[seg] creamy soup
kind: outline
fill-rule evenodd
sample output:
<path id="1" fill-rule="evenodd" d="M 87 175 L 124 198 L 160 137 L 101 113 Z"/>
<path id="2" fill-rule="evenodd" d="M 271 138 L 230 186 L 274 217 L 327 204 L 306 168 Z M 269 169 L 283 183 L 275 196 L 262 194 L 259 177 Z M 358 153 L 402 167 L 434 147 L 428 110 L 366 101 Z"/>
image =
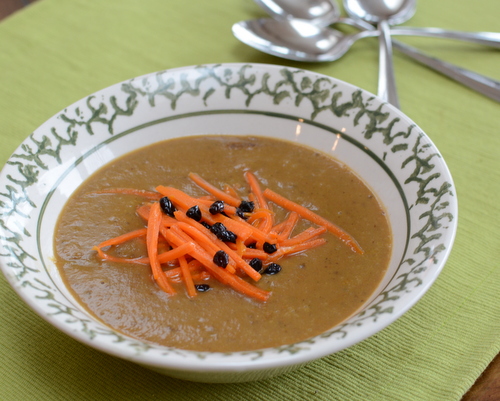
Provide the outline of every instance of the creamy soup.
<path id="1" fill-rule="evenodd" d="M 198 136 L 170 140 L 140 149 L 107 164 L 85 181 L 71 197 L 63 209 L 56 228 L 54 243 L 57 265 L 68 287 L 77 299 L 88 311 L 105 324 L 125 334 L 148 342 L 190 350 L 227 352 L 250 350 L 293 343 L 321 333 L 344 321 L 359 309 L 373 293 L 384 276 L 390 259 L 392 242 L 390 229 L 384 209 L 370 189 L 347 167 L 327 155 L 291 142 L 261 137 L 211 136 Z M 210 289 L 188 298 L 182 283 L 172 283 L 178 294 L 171 297 L 153 281 L 150 266 L 101 261 L 93 247 L 103 241 L 145 226 L 145 222 L 136 214 L 136 208 L 145 202 L 144 198 L 135 195 L 101 193 L 108 188 L 132 188 L 153 191 L 159 184 L 175 187 L 195 196 L 202 196 L 207 194 L 187 177 L 190 172 L 196 172 L 221 189 L 228 183 L 246 200 L 248 186 L 243 173 L 251 170 L 259 179 L 263 188 L 269 188 L 306 207 L 341 227 L 353 236 L 364 250 L 363 254 L 356 253 L 331 233 L 323 234 L 327 244 L 280 260 L 281 272 L 271 275 L 264 274 L 255 285 L 272 293 L 266 302 L 255 300 L 235 291 L 212 278 L 198 280 L 197 284 L 207 284 Z M 136 256 L 145 255 L 146 245 L 141 238 L 128 242 L 115 251 L 117 255 Z M 270 203 L 277 216 L 283 218 L 287 212 Z M 312 224 L 301 219 L 295 230 L 300 231 Z"/>

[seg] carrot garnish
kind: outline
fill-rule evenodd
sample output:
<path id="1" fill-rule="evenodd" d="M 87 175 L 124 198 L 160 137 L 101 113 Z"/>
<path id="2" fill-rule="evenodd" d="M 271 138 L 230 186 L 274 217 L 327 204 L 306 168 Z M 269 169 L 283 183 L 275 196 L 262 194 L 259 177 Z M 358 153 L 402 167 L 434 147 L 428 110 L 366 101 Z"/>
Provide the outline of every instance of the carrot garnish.
<path id="1" fill-rule="evenodd" d="M 236 199 L 240 200 L 241 202 L 241 198 L 237 192 L 235 188 L 230 185 L 226 184 L 224 188 L 224 191 L 229 195 Z"/>
<path id="2" fill-rule="evenodd" d="M 287 219 L 282 222 L 281 225 L 273 227 L 274 228 L 270 231 L 276 232 L 276 233 L 280 239 L 284 239 L 289 237 L 293 231 L 296 225 L 300 218 L 299 214 L 297 212 L 291 211 L 288 216 Z"/>
<path id="3" fill-rule="evenodd" d="M 267 209 L 268 207 L 266 200 L 263 195 L 263 193 L 260 187 L 260 185 L 256 177 L 252 172 L 248 171 L 247 170 L 244 174 L 245 179 L 246 179 L 252 193 L 255 197 L 255 199 L 258 204 L 260 208 L 264 208 Z"/>
<path id="4" fill-rule="evenodd" d="M 310 227 L 301 233 L 291 238 L 281 241 L 280 245 L 283 247 L 296 245 L 310 240 L 315 237 L 319 236 L 327 231 L 326 227 L 322 226 L 321 227 L 315 228 Z"/>
<path id="5" fill-rule="evenodd" d="M 113 245 L 118 245 L 128 241 L 135 238 L 141 237 L 145 237 L 147 232 L 147 231 L 146 227 L 142 229 L 138 229 L 111 239 L 105 241 L 100 243 L 97 247 L 102 248 Z"/>
<path id="6" fill-rule="evenodd" d="M 218 199 L 223 201 L 229 205 L 237 207 L 241 202 L 239 199 L 217 188 L 211 184 L 206 181 L 196 173 L 189 173 L 189 178 L 199 186 L 204 189 L 208 192 L 213 195 Z"/>
<path id="7" fill-rule="evenodd" d="M 93 248 L 101 259 L 109 262 L 149 265 L 155 281 L 161 289 L 171 295 L 176 293 L 171 284 L 183 284 L 189 298 L 197 295 L 197 280 L 216 280 L 249 297 L 265 302 L 271 293 L 253 284 L 247 280 L 256 282 L 260 280 L 268 265 L 288 256 L 304 252 L 327 243 L 321 236 L 328 231 L 343 241 L 355 252 L 362 254 L 362 249 L 353 237 L 334 224 L 308 209 L 268 189 L 262 190 L 256 176 L 248 170 L 244 174 L 249 188 L 248 201 L 242 199 L 234 188 L 226 184 L 223 191 L 191 172 L 188 177 L 211 195 L 196 197 L 176 188 L 158 185 L 155 192 L 129 189 L 105 189 L 94 194 L 125 194 L 141 196 L 148 200 L 137 207 L 136 212 L 146 225 L 146 228 L 141 228 L 102 242 Z M 138 239 L 146 242 L 147 255 L 133 258 L 114 256 L 112 251 L 103 248 L 119 247 L 126 242 Z M 300 218 L 307 220 L 318 227 L 311 226 L 294 235 Z M 275 222 L 275 206 L 289 212 L 283 221 Z"/>
<path id="8" fill-rule="evenodd" d="M 188 295 L 191 297 L 193 297 L 197 295 L 196 291 L 190 270 L 189 269 L 188 263 L 185 257 L 186 256 L 183 256 L 179 257 L 180 268 L 182 273 L 182 277 L 184 281 Z M 180 247 L 176 248 L 179 249 Z"/>
<path id="9" fill-rule="evenodd" d="M 159 235 L 162 219 L 162 214 L 159 203 L 154 203 L 151 208 L 148 220 L 147 237 L 147 245 L 148 255 L 154 278 L 162 290 L 171 295 L 175 294 L 174 290 L 168 282 L 167 278 L 161 268 L 161 265 L 158 259 L 158 243 Z"/>
<path id="10" fill-rule="evenodd" d="M 314 223 L 327 228 L 327 230 L 343 241 L 354 251 L 363 255 L 364 252 L 360 246 L 354 238 L 335 224 L 325 219 L 314 212 L 286 198 L 267 188 L 263 193 L 265 197 L 280 206 L 288 210 L 297 212 L 301 217 Z"/>

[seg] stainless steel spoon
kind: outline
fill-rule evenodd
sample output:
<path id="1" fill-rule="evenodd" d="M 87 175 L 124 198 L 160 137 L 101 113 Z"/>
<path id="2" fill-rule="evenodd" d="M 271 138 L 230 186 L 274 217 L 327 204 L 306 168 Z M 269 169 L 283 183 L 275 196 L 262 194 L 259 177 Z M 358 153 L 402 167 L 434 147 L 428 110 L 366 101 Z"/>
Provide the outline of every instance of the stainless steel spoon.
<path id="1" fill-rule="evenodd" d="M 344 6 L 347 12 L 351 17 L 360 19 L 370 23 L 377 24 L 380 33 L 379 38 L 379 76 L 378 95 L 390 103 L 399 108 L 399 102 L 396 87 L 392 57 L 392 44 L 389 25 L 396 25 L 406 21 L 413 16 L 416 10 L 416 2 L 412 0 L 344 0 Z"/>
<path id="2" fill-rule="evenodd" d="M 330 0 L 254 0 L 254 2 L 260 6 L 271 16 L 276 19 L 302 19 L 307 20 L 321 26 L 328 26 L 337 23 L 342 23 L 354 26 L 361 29 L 367 29 L 367 23 L 351 18 L 341 17 L 339 8 L 334 1 Z M 469 32 L 453 30 L 447 30 L 433 27 L 425 28 L 403 26 L 405 27 L 391 27 L 391 35 L 432 37 L 444 39 L 451 39 L 464 41 L 494 47 L 500 47 L 500 33 L 494 32 Z"/>
<path id="3" fill-rule="evenodd" d="M 257 20 L 243 21 L 233 25 L 233 34 L 242 42 L 256 49 L 275 56 L 296 61 L 321 62 L 334 61 L 343 55 L 356 40 L 369 36 L 377 36 L 378 32 L 373 26 L 368 25 L 369 30 L 359 32 L 353 35 L 347 35 L 332 29 L 315 25 L 306 21 L 300 20 L 279 21 L 271 19 L 259 19 Z M 484 95 L 500 102 L 500 82 L 454 65 L 426 55 L 414 48 L 394 41 L 393 47 L 419 62 Z"/>

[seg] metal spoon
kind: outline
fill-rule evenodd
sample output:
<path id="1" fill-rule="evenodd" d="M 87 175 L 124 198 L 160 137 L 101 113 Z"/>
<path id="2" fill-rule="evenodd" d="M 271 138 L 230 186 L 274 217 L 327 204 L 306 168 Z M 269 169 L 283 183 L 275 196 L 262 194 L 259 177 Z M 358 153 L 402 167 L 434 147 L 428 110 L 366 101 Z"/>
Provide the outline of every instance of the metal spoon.
<path id="1" fill-rule="evenodd" d="M 360 29 L 369 29 L 366 22 L 357 19 L 341 17 L 339 8 L 333 0 L 254 0 L 254 2 L 260 6 L 271 16 L 276 19 L 302 19 L 307 20 L 321 26 L 328 26 L 337 23 L 342 23 L 354 26 Z M 468 32 L 452 30 L 448 30 L 432 27 L 426 28 L 406 27 L 391 27 L 391 35 L 433 37 L 444 39 L 452 39 L 470 42 L 493 47 L 500 47 L 500 33 L 492 32 Z"/>
<path id="2" fill-rule="evenodd" d="M 233 34 L 242 42 L 256 49 L 275 56 L 296 61 L 325 62 L 336 60 L 344 54 L 355 41 L 367 36 L 377 36 L 378 32 L 369 24 L 369 30 L 360 32 L 353 35 L 347 35 L 329 28 L 320 27 L 306 21 L 279 21 L 271 19 L 259 19 L 257 20 L 243 21 L 233 25 Z M 413 58 L 417 61 L 482 94 L 500 102 L 500 82 L 454 65 L 428 56 L 414 48 L 394 41 L 393 45 L 396 49 Z"/>
<path id="3" fill-rule="evenodd" d="M 295 19 L 283 20 L 263 19 L 243 21 L 233 25 L 233 34 L 242 42 L 263 52 L 295 61 L 324 62 L 335 61 L 344 55 L 356 40 L 366 37 L 378 36 L 379 32 L 375 30 L 366 30 L 350 35 L 346 35 L 339 31 L 332 29 L 320 27 L 305 20 Z"/>
<path id="4" fill-rule="evenodd" d="M 347 12 L 351 17 L 360 19 L 370 23 L 377 24 L 380 33 L 379 38 L 379 76 L 378 95 L 390 103 L 399 108 L 399 102 L 396 87 L 392 57 L 392 44 L 389 25 L 396 25 L 406 21 L 416 12 L 416 2 L 412 0 L 394 0 L 390 1 L 386 0 L 344 0 L 344 6 Z"/>

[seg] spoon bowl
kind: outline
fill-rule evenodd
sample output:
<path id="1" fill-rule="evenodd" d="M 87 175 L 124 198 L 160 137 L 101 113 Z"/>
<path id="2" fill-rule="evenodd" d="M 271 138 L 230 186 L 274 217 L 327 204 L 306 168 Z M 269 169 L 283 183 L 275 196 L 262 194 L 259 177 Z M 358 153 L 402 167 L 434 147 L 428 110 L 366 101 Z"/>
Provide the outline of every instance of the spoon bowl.
<path id="1" fill-rule="evenodd" d="M 279 20 L 300 19 L 311 21 L 320 26 L 327 26 L 331 24 L 331 21 L 337 21 L 340 17 L 340 11 L 336 4 L 330 1 L 320 0 L 255 0 L 256 3 L 268 13 L 272 17 Z"/>
<path id="2" fill-rule="evenodd" d="M 345 35 L 337 30 L 321 27 L 303 20 L 295 19 L 286 20 L 259 19 L 239 22 L 233 25 L 233 34 L 242 42 L 263 52 L 276 56 L 297 61 L 322 62 L 335 61 L 344 55 L 356 40 L 366 37 L 378 35 L 378 31 L 363 31 L 350 35 Z"/>
<path id="3" fill-rule="evenodd" d="M 405 22 L 411 18 L 415 13 L 416 9 L 416 1 L 412 0 L 379 0 L 375 1 L 371 0 L 344 0 L 344 8 L 349 16 L 363 20 L 370 23 L 377 24 L 383 21 L 387 21 L 389 25 L 397 25 Z"/>

